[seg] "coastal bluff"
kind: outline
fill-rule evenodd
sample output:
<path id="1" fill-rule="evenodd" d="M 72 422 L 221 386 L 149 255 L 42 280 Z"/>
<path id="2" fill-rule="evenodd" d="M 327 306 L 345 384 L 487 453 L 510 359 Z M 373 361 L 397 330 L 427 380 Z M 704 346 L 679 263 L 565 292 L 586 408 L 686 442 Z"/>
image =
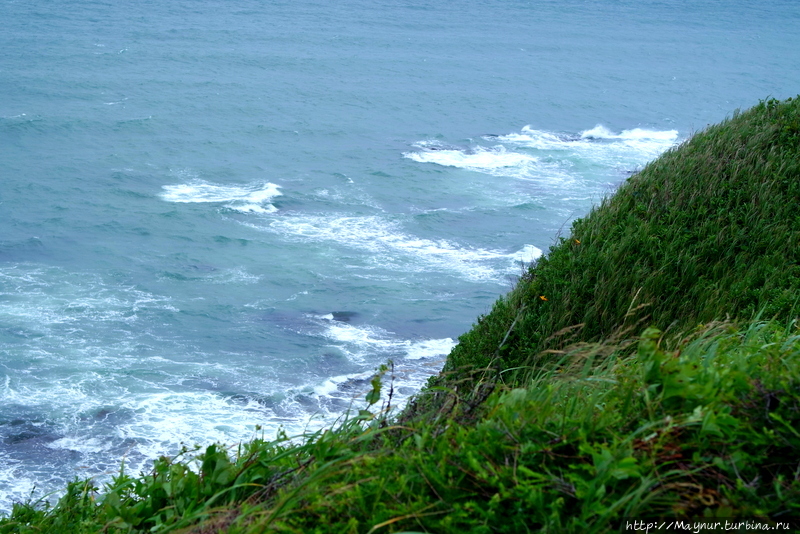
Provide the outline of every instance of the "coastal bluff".
<path id="1" fill-rule="evenodd" d="M 91 480 L 74 480 L 54 506 L 41 501 L 16 504 L 11 514 L 0 519 L 0 534 L 23 533 L 430 533 L 617 532 L 627 523 L 656 518 L 712 522 L 743 518 L 763 526 L 799 528 L 800 506 L 800 323 L 800 99 L 768 100 L 703 130 L 641 169 L 554 243 L 549 252 L 525 270 L 514 288 L 462 335 L 440 374 L 399 414 L 391 411 L 392 366 L 379 369 L 365 398 L 334 427 L 303 436 L 266 436 L 232 447 L 216 445 L 157 460 L 149 473 L 128 473 L 124 468 L 103 488 Z"/>

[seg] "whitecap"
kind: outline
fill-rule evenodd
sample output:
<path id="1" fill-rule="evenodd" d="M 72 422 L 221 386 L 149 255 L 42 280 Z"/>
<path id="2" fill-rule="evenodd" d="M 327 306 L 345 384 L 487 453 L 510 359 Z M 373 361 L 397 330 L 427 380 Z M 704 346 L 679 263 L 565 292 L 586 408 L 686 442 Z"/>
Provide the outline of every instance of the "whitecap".
<path id="1" fill-rule="evenodd" d="M 637 128 L 629 130 L 624 130 L 620 133 L 615 133 L 602 125 L 597 125 L 593 128 L 580 133 L 581 139 L 607 139 L 630 140 L 648 140 L 663 141 L 673 143 L 678 139 L 678 130 L 670 130 L 662 131 Z"/>
<path id="2" fill-rule="evenodd" d="M 193 179 L 187 183 L 161 186 L 163 190 L 160 196 L 164 201 L 180 203 L 227 203 L 226 207 L 233 210 L 248 213 L 271 213 L 277 210 L 270 202 L 274 197 L 282 195 L 278 185 L 268 182 L 263 182 L 244 185 L 222 185 L 210 183 L 199 179 Z"/>
<path id="3" fill-rule="evenodd" d="M 540 151 L 542 156 L 548 154 L 553 158 L 558 158 L 563 161 L 583 161 L 591 164 L 609 167 L 638 168 L 678 143 L 680 139 L 678 130 L 655 130 L 636 128 L 615 132 L 603 125 L 597 125 L 576 135 L 536 130 L 529 125 L 522 128 L 520 132 L 499 136 L 496 139 L 510 146 Z"/>
<path id="4" fill-rule="evenodd" d="M 419 391 L 429 378 L 440 370 L 446 357 L 456 344 L 452 338 L 428 339 L 404 339 L 394 333 L 373 325 L 359 325 L 333 320 L 333 314 L 308 315 L 322 327 L 320 335 L 352 362 L 362 366 L 393 361 L 393 365 L 386 369 L 383 380 L 381 402 L 387 401 L 390 390 L 394 407 L 402 407 L 412 395 Z M 337 401 L 347 401 L 357 407 L 364 402 L 364 396 L 372 387 L 370 382 L 377 370 L 355 372 L 325 378 L 311 387 L 311 393 L 320 407 L 331 406 Z"/>
<path id="5" fill-rule="evenodd" d="M 366 356 L 396 357 L 415 360 L 424 358 L 445 357 L 456 344 L 452 338 L 414 340 L 400 339 L 393 333 L 372 325 L 358 325 L 333 319 L 333 314 L 310 316 L 323 320 L 324 329 L 322 335 L 343 351 L 354 361 L 365 361 Z"/>
<path id="6" fill-rule="evenodd" d="M 502 145 L 489 147 L 477 146 L 469 148 L 446 147 L 431 141 L 422 141 L 413 145 L 422 150 L 403 153 L 404 157 L 420 163 L 430 163 L 442 166 L 458 168 L 495 176 L 505 176 L 519 179 L 558 184 L 563 185 L 572 181 L 573 177 L 559 162 L 528 153 L 510 149 Z"/>
<path id="7" fill-rule="evenodd" d="M 406 359 L 419 359 L 439 357 L 445 357 L 457 344 L 453 339 L 449 338 L 423 340 L 409 343 L 406 349 Z"/>
<path id="8" fill-rule="evenodd" d="M 507 256 L 503 251 L 464 246 L 448 240 L 435 240 L 422 238 L 404 233 L 398 224 L 378 216 L 288 215 L 270 221 L 266 227 L 252 226 L 256 228 L 279 233 L 286 239 L 309 241 L 330 241 L 345 246 L 369 251 L 368 260 L 372 265 L 409 272 L 424 272 L 433 269 L 439 271 L 455 271 L 465 278 L 474 281 L 499 280 L 503 275 L 492 266 L 492 261 Z M 409 261 L 399 261 L 404 257 Z"/>
<path id="9" fill-rule="evenodd" d="M 341 392 L 342 386 L 349 382 L 358 381 L 365 381 L 370 379 L 374 376 L 374 372 L 363 372 L 359 373 L 356 373 L 340 375 L 327 378 L 324 382 L 313 387 L 314 394 L 320 397 L 329 397 L 338 396 Z"/>
<path id="10" fill-rule="evenodd" d="M 526 264 L 535 262 L 539 258 L 543 255 L 543 251 L 539 248 L 533 245 L 527 244 L 520 250 L 510 255 L 512 259 L 516 262 L 526 263 Z"/>
<path id="11" fill-rule="evenodd" d="M 367 325 L 354 325 L 347 323 L 333 320 L 331 315 L 330 322 L 325 329 L 322 334 L 327 339 L 345 352 L 351 361 L 364 362 L 366 356 L 378 353 L 388 354 L 396 352 L 398 346 L 396 341 L 392 340 L 389 333 L 378 327 Z"/>
<path id="12" fill-rule="evenodd" d="M 434 163 L 444 166 L 458 167 L 470 170 L 487 171 L 512 167 L 516 167 L 537 162 L 537 158 L 529 155 L 508 151 L 503 146 L 491 148 L 478 147 L 472 151 L 453 149 L 430 150 L 419 152 L 412 152 L 404 155 L 408 158 L 421 163 Z"/>
<path id="13" fill-rule="evenodd" d="M 520 146 L 542 150 L 562 150 L 569 147 L 577 138 L 563 134 L 532 129 L 529 125 L 522 128 L 520 133 L 512 133 L 495 137 L 499 141 Z"/>
<path id="14" fill-rule="evenodd" d="M 376 375 L 377 369 L 364 372 L 346 374 L 330 377 L 311 387 L 310 393 L 320 408 L 324 418 L 330 420 L 341 415 L 341 407 L 348 407 L 352 411 L 366 407 L 365 395 L 372 390 L 371 380 Z M 375 406 L 380 407 L 386 406 L 391 397 L 391 406 L 395 409 L 402 409 L 414 394 L 419 392 L 431 376 L 435 375 L 441 367 L 445 356 L 431 362 L 424 358 L 418 361 L 396 362 L 385 371 L 381 381 L 382 385 L 379 399 Z M 339 409 L 329 410 L 325 407 L 335 407 L 339 405 Z M 372 408 L 373 414 L 377 410 Z"/>

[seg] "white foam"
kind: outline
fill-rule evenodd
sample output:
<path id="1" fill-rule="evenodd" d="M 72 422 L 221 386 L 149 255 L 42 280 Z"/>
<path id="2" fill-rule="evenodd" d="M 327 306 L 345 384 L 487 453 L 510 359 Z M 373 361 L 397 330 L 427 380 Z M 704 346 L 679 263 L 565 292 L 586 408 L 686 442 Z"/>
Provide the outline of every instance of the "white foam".
<path id="1" fill-rule="evenodd" d="M 533 245 L 526 245 L 519 251 L 510 255 L 512 259 L 516 262 L 528 263 L 532 263 L 542 256 L 543 252 L 541 249 Z"/>
<path id="2" fill-rule="evenodd" d="M 366 356 L 379 356 L 378 360 L 390 357 L 397 357 L 415 360 L 440 356 L 446 356 L 456 344 L 451 338 L 418 340 L 412 340 L 400 339 L 393 333 L 372 325 L 355 325 L 347 322 L 335 321 L 332 313 L 316 317 L 325 320 L 325 328 L 322 335 L 328 339 L 350 356 L 351 360 L 363 362 Z"/>
<path id="3" fill-rule="evenodd" d="M 282 195 L 277 184 L 263 182 L 244 185 L 222 185 L 214 184 L 198 179 L 193 179 L 187 183 L 161 186 L 163 190 L 160 196 L 164 201 L 180 203 L 227 203 L 226 207 L 238 211 L 246 213 L 271 213 L 278 210 L 270 202 L 274 197 Z"/>
<path id="4" fill-rule="evenodd" d="M 271 204 L 268 204 L 265 206 L 257 204 L 248 204 L 240 205 L 232 204 L 226 207 L 230 209 L 244 213 L 250 213 L 265 214 L 277 212 L 277 208 Z"/>
<path id="5" fill-rule="evenodd" d="M 65 435 L 44 445 L 53 451 L 69 451 L 72 459 L 68 465 L 61 465 L 61 459 L 55 461 L 55 465 L 47 465 L 47 460 L 32 465 L 29 461 L 9 457 L 0 450 L 0 511 L 9 511 L 13 502 L 26 501 L 36 485 L 37 493 L 33 496 L 48 495 L 51 502 L 58 498 L 66 480 L 76 476 L 94 476 L 96 483 L 101 485 L 117 472 L 122 456 L 128 473 L 146 472 L 155 457 L 177 453 L 182 447 L 203 446 L 218 442 L 232 446 L 261 434 L 271 436 L 282 426 L 290 436 L 318 429 L 330 423 L 339 415 L 339 411 L 323 411 L 312 418 L 308 408 L 291 397 L 281 404 L 281 416 L 249 396 L 243 395 L 231 398 L 210 392 L 164 392 L 121 395 L 121 410 L 127 415 L 124 421 L 111 427 L 84 420 L 73 420 L 63 416 L 58 432 Z M 81 406 L 72 413 L 86 412 L 86 406 Z M 59 473 L 51 472 L 57 464 Z M 59 458 L 64 458 L 64 453 L 57 453 Z"/>
<path id="6" fill-rule="evenodd" d="M 296 300 L 299 296 L 304 295 L 308 295 L 308 291 L 305 290 L 300 292 L 295 293 L 285 300 L 290 301 Z"/>
<path id="7" fill-rule="evenodd" d="M 365 361 L 365 356 L 377 353 L 384 354 L 395 352 L 397 348 L 397 342 L 391 339 L 390 333 L 380 328 L 368 325 L 356 326 L 348 323 L 332 320 L 332 315 L 330 321 L 322 335 L 344 350 L 352 361 L 361 362 Z"/>
<path id="8" fill-rule="evenodd" d="M 509 149 L 501 145 L 490 147 L 483 147 L 479 146 L 469 149 L 448 148 L 436 149 L 434 143 L 429 141 L 414 144 L 423 150 L 403 154 L 406 158 L 422 163 L 430 163 L 448 167 L 453 167 L 482 173 L 494 176 L 502 176 L 548 183 L 564 184 L 572 181 L 573 177 L 557 162 L 549 161 L 534 155 Z"/>
<path id="9" fill-rule="evenodd" d="M 575 134 L 563 134 L 533 129 L 530 125 L 523 127 L 521 131 L 487 139 L 501 142 L 514 148 L 533 150 L 541 156 L 556 159 L 568 167 L 570 163 L 596 165 L 614 168 L 636 169 L 642 166 L 679 142 L 680 138 L 677 130 L 651 130 L 643 128 L 635 128 L 617 133 L 598 123 L 594 128 Z"/>
<path id="10" fill-rule="evenodd" d="M 41 484 L 36 475 L 31 476 L 30 469 L 17 460 L 10 458 L 4 454 L 0 454 L 0 489 L 0 512 L 10 512 L 14 503 L 26 502 L 33 493 L 38 484 Z"/>
<path id="11" fill-rule="evenodd" d="M 68 378 L 50 381 L 45 385 L 41 385 L 36 382 L 28 384 L 15 384 L 16 388 L 10 386 L 10 377 L 7 377 L 6 387 L 2 391 L 0 398 L 4 403 L 35 408 L 43 408 L 54 413 L 73 410 L 75 406 L 79 406 L 83 409 L 91 407 L 99 402 L 91 393 L 81 388 L 79 384 L 70 384 Z"/>
<path id="12" fill-rule="evenodd" d="M 107 439 L 89 438 L 82 436 L 71 436 L 58 439 L 45 445 L 52 449 L 61 449 L 70 450 L 86 454 L 106 452 L 110 450 L 112 446 L 111 441 Z"/>
<path id="13" fill-rule="evenodd" d="M 672 130 L 661 131 L 636 128 L 629 130 L 624 130 L 618 135 L 602 125 L 596 125 L 594 128 L 581 132 L 580 137 L 583 139 L 609 139 L 632 140 L 651 140 L 664 141 L 674 143 L 678 138 L 678 130 Z"/>
<path id="14" fill-rule="evenodd" d="M 372 372 L 362 372 L 364 373 L 345 374 L 327 378 L 323 383 L 316 386 L 313 389 L 314 394 L 320 397 L 327 397 L 338 396 L 341 387 L 346 383 L 353 380 L 368 380 L 375 374 Z"/>
<path id="15" fill-rule="evenodd" d="M 611 131 L 602 125 L 597 124 L 594 128 L 581 132 L 580 137 L 582 139 L 613 139 L 620 137 Z"/>
<path id="16" fill-rule="evenodd" d="M 432 270 L 455 271 L 467 279 L 476 281 L 499 280 L 503 274 L 491 265 L 492 261 L 508 256 L 504 251 L 467 247 L 445 240 L 431 240 L 409 235 L 402 231 L 399 224 L 378 216 L 287 215 L 271 220 L 267 227 L 252 227 L 279 233 L 286 239 L 309 241 L 328 241 L 370 252 L 367 261 L 376 266 L 414 272 Z M 411 261 L 400 262 L 403 256 Z"/>
<path id="17" fill-rule="evenodd" d="M 261 276 L 248 273 L 245 268 L 241 268 L 226 269 L 208 276 L 209 281 L 216 284 L 248 284 L 257 283 L 261 278 Z"/>
<path id="18" fill-rule="evenodd" d="M 569 137 L 558 135 L 552 132 L 538 130 L 532 129 L 529 125 L 522 128 L 521 133 L 512 133 L 498 137 L 496 139 L 510 144 L 543 150 L 561 150 L 568 146 L 571 141 Z"/>
<path id="19" fill-rule="evenodd" d="M 451 338 L 445 338 L 441 339 L 434 339 L 415 342 L 411 342 L 408 346 L 406 353 L 406 359 L 418 359 L 440 357 L 445 357 L 458 344 Z"/>
<path id="20" fill-rule="evenodd" d="M 39 267 L 22 265 L 0 269 L 0 296 L 7 297 L 0 299 L 0 319 L 8 325 L 46 334 L 54 327 L 64 328 L 72 325 L 77 328 L 106 323 L 132 323 L 138 321 L 138 313 L 157 310 L 178 312 L 167 297 L 159 297 L 132 287 L 108 287 L 99 276 L 88 273 L 72 273 L 56 267 Z"/>
<path id="21" fill-rule="evenodd" d="M 477 147 L 474 151 L 470 152 L 464 150 L 450 149 L 427 150 L 420 152 L 412 152 L 403 154 L 408 158 L 421 163 L 435 163 L 440 165 L 456 167 L 484 172 L 499 169 L 521 166 L 538 162 L 538 158 L 525 154 L 507 151 L 504 147 L 498 146 L 491 148 Z"/>
<path id="22" fill-rule="evenodd" d="M 436 374 L 443 364 L 444 356 L 433 361 L 424 360 L 395 363 L 393 369 L 387 369 L 382 379 L 382 385 L 380 399 L 371 410 L 374 414 L 376 407 L 381 407 L 388 401 L 390 392 L 392 396 L 391 400 L 392 406 L 396 409 L 402 409 L 411 397 L 422 389 L 430 377 Z M 326 397 L 344 399 L 352 401 L 353 408 L 358 409 L 365 407 L 365 396 L 372 388 L 370 382 L 375 373 L 375 369 L 369 372 L 337 377 L 329 384 L 325 384 L 319 388 L 321 405 Z M 359 387 L 354 388 L 352 382 L 356 382 Z"/>
<path id="23" fill-rule="evenodd" d="M 265 421 L 265 409 L 253 400 L 245 403 L 233 403 L 221 396 L 210 392 L 165 392 L 158 393 L 132 395 L 122 400 L 121 407 L 134 414 L 132 420 L 116 427 L 117 438 L 135 441 L 137 450 L 145 456 L 151 458 L 179 448 L 181 444 L 191 445 L 198 444 L 202 445 L 214 442 L 234 443 L 245 439 L 255 431 L 255 426 Z"/>
<path id="24" fill-rule="evenodd" d="M 616 133 L 601 124 L 575 135 L 562 134 L 534 129 L 529 125 L 522 128 L 520 132 L 497 137 L 501 142 L 515 146 L 558 154 L 571 159 L 575 158 L 603 165 L 641 166 L 676 144 L 679 140 L 678 130 L 653 130 L 636 128 Z"/>

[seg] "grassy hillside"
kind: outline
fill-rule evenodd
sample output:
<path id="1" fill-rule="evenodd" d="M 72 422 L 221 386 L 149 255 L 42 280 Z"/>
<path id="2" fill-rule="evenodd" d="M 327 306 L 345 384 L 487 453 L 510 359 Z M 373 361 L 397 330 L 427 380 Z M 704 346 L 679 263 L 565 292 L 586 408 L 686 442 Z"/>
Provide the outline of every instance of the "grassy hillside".
<path id="1" fill-rule="evenodd" d="M 571 341 L 595 341 L 618 333 L 627 326 L 635 330 L 651 324 L 676 334 L 695 325 L 724 317 L 752 318 L 760 311 L 764 317 L 795 318 L 800 307 L 800 101 L 768 101 L 693 136 L 690 140 L 649 164 L 588 216 L 574 223 L 571 237 L 563 239 L 527 273 L 511 293 L 497 302 L 493 310 L 464 335 L 448 360 L 447 370 L 486 365 L 493 361 L 502 369 L 524 367 L 511 382 L 523 384 L 528 369 L 534 368 L 544 349 L 559 349 Z"/>
<path id="2" fill-rule="evenodd" d="M 800 516 L 800 337 L 797 318 L 800 302 L 800 100 L 769 101 L 699 133 L 628 180 L 614 196 L 573 226 L 572 235 L 562 239 L 460 340 L 441 374 L 399 418 L 378 408 L 378 391 L 392 382 L 388 372 L 375 379 L 363 409 L 332 429 L 296 439 L 255 440 L 230 451 L 215 444 L 199 454 L 160 459 L 148 475 L 121 474 L 100 491 L 91 481 L 75 481 L 53 509 L 40 503 L 19 504 L 0 524 L 0 533 L 182 532 L 187 533 L 442 533 L 615 532 L 628 520 L 661 517 L 757 517 L 765 523 Z"/>

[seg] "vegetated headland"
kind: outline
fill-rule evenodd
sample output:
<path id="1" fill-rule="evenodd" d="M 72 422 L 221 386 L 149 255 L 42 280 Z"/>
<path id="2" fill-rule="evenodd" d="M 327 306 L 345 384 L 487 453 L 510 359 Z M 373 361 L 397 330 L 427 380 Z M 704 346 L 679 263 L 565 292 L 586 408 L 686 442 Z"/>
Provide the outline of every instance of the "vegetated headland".
<path id="1" fill-rule="evenodd" d="M 648 518 L 749 518 L 776 525 L 800 516 L 800 100 L 767 100 L 699 133 L 643 168 L 556 242 L 547 255 L 528 268 L 515 287 L 461 337 L 442 371 L 399 415 L 386 410 L 391 370 L 380 370 L 362 408 L 332 428 L 297 439 L 281 434 L 274 439 L 256 439 L 230 451 L 219 444 L 156 461 L 150 474 L 121 473 L 101 489 L 92 480 L 75 480 L 55 506 L 40 502 L 20 503 L 0 523 L 0 533 L 197 533 L 411 533 L 609 532 Z"/>

